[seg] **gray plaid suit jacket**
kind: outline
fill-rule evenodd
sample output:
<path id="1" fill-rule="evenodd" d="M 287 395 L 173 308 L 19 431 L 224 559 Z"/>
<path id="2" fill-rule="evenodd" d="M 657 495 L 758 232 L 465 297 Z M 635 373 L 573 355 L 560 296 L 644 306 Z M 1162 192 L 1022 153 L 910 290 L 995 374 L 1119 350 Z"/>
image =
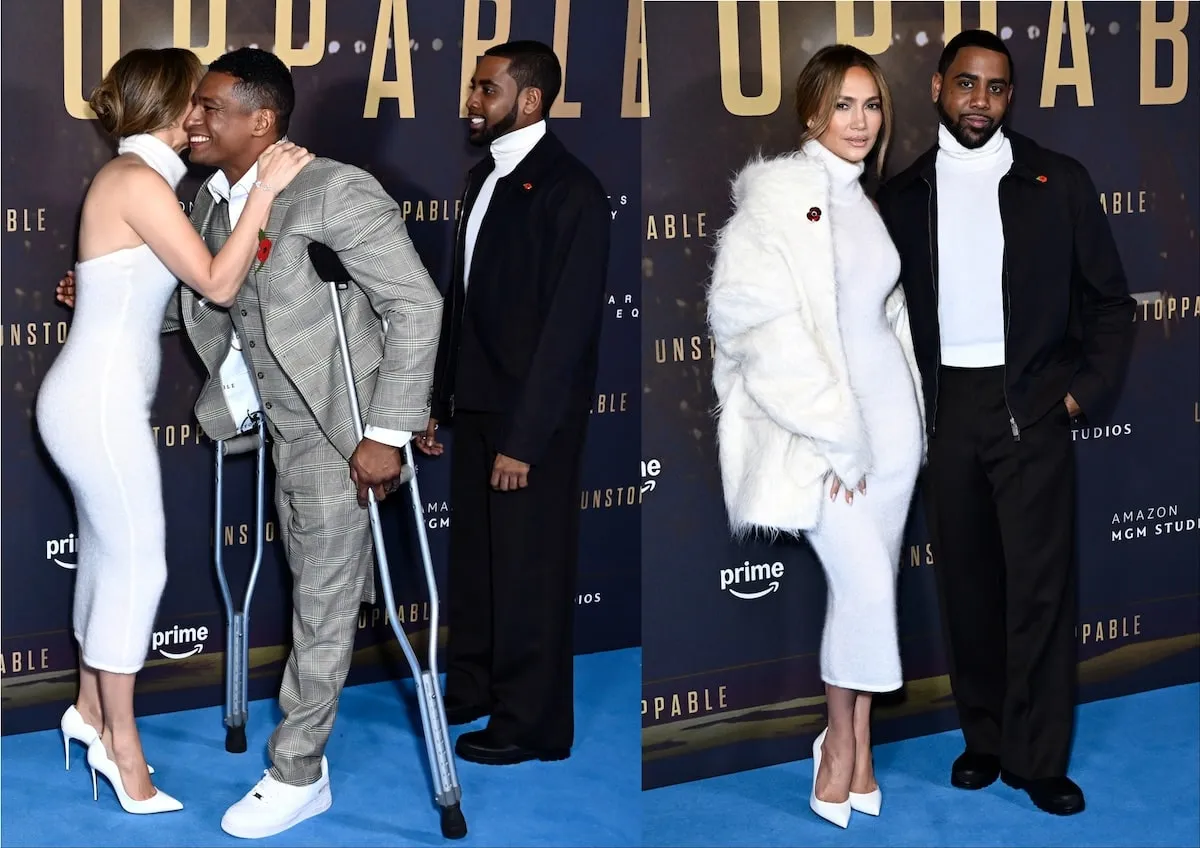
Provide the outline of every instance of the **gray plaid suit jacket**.
<path id="1" fill-rule="evenodd" d="M 313 269 L 306 250 L 310 241 L 322 242 L 335 251 L 355 283 L 339 294 L 364 425 L 411 431 L 423 430 L 428 422 L 443 300 L 408 236 L 399 207 L 368 172 L 328 159 L 316 158 L 275 199 L 265 232 L 273 242 L 270 255 L 256 277 L 268 346 L 277 362 L 299 391 L 326 437 L 348 461 L 356 446 L 328 288 Z M 180 286 L 167 311 L 164 332 L 184 328 L 209 373 L 194 409 L 200 426 L 212 440 L 235 436 L 238 423 L 232 420 L 222 391 L 219 370 L 229 350 L 233 322 L 227 310 L 204 301 L 188 286 Z M 215 201 L 205 182 L 198 192 L 191 220 L 207 242 L 219 248 L 229 234 L 213 232 Z"/>

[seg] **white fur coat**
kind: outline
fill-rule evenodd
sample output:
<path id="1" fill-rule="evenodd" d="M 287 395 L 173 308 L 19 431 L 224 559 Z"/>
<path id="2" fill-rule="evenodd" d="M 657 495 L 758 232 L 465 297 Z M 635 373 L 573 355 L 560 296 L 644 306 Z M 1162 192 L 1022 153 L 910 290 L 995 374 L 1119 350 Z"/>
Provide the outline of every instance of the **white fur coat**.
<path id="1" fill-rule="evenodd" d="M 716 408 L 718 455 L 730 528 L 737 537 L 758 531 L 796 535 L 817 525 L 822 497 L 828 497 L 830 472 L 852 487 L 870 474 L 873 460 L 857 402 L 850 386 L 839 329 L 828 177 L 821 163 L 797 152 L 770 159 L 755 158 L 733 179 L 733 214 L 717 235 L 715 260 L 708 295 L 708 325 L 716 347 L 713 378 L 718 404 Z M 920 383 L 902 287 L 897 286 L 886 301 L 887 320 L 899 339 L 917 387 Z M 822 211 L 818 220 L 809 220 L 808 213 L 813 206 Z"/>

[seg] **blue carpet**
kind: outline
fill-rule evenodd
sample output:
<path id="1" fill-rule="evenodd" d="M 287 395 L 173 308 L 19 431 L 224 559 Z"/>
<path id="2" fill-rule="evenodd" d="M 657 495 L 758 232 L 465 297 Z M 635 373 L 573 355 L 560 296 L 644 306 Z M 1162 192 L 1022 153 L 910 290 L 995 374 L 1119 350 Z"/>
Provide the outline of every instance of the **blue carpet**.
<path id="1" fill-rule="evenodd" d="M 417 714 L 410 683 L 403 684 L 407 710 L 394 681 L 345 689 L 328 748 L 333 804 L 332 809 L 262 843 L 279 846 L 372 846 L 427 845 L 498 846 L 612 846 L 641 844 L 640 789 L 640 718 L 634 706 L 640 694 L 640 650 L 628 650 L 581 656 L 576 660 L 576 742 L 570 760 L 487 768 L 455 759 L 469 831 L 466 839 L 451 842 L 441 837 L 422 737 L 407 716 Z M 140 817 L 124 813 L 108 783 L 101 777 L 99 803 L 93 802 L 83 746 L 73 743 L 70 772 L 63 770 L 61 734 L 57 730 L 4 737 L 0 743 L 0 841 L 6 846 L 206 846 L 254 844 L 225 835 L 218 825 L 225 809 L 250 789 L 267 766 L 265 745 L 279 715 L 273 701 L 252 702 L 247 730 L 249 750 L 241 755 L 226 754 L 220 707 L 140 718 L 139 729 L 158 785 L 184 802 L 184 811 Z M 484 720 L 451 729 L 452 737 L 487 724 Z"/>
<path id="2" fill-rule="evenodd" d="M 1079 815 L 1059 819 L 1035 809 L 1026 795 L 999 783 L 974 793 L 951 788 L 948 781 L 950 763 L 961 751 L 961 733 L 955 731 L 878 746 L 875 751 L 877 776 L 884 796 L 880 819 L 855 813 L 846 831 L 819 818 L 807 807 L 812 777 L 812 759 L 644 792 L 644 845 L 659 846 L 1195 846 L 1200 843 L 1200 685 L 1191 684 L 1080 706 L 1071 775 L 1086 793 L 1087 809 Z"/>

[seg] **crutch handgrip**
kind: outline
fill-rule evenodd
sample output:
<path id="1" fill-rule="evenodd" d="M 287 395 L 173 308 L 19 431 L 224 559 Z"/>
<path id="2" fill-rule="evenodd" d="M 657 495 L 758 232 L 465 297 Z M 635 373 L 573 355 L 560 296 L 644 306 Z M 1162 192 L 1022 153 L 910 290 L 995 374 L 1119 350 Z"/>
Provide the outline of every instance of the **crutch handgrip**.
<path id="1" fill-rule="evenodd" d="M 253 433 L 247 433 L 230 438 L 219 442 L 221 451 L 223 456 L 233 456 L 251 452 L 257 450 L 259 443 L 259 438 L 257 434 Z"/>

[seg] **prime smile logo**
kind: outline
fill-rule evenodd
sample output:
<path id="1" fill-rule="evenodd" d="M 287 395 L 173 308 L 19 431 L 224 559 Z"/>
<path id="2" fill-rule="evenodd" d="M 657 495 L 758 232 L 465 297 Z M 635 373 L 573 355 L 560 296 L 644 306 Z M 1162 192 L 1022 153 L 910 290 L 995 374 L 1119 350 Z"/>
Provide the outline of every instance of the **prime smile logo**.
<path id="1" fill-rule="evenodd" d="M 752 600 L 764 597 L 779 590 L 785 568 L 782 562 L 752 564 L 747 559 L 742 565 L 732 568 L 720 569 L 720 586 L 722 591 L 728 591 L 731 595 L 744 600 Z M 755 586 L 762 586 L 762 588 L 751 588 Z"/>
<path id="2" fill-rule="evenodd" d="M 177 625 L 168 630 L 155 631 L 152 636 L 152 648 L 165 658 L 173 660 L 184 659 L 201 653 L 210 632 L 206 626 L 192 627 L 181 627 Z"/>
<path id="3" fill-rule="evenodd" d="M 67 561 L 59 557 L 70 556 L 73 560 L 77 552 L 77 537 L 72 533 L 62 539 L 50 539 L 46 541 L 46 560 L 52 562 L 63 569 L 72 570 L 77 569 L 77 562 Z"/>

